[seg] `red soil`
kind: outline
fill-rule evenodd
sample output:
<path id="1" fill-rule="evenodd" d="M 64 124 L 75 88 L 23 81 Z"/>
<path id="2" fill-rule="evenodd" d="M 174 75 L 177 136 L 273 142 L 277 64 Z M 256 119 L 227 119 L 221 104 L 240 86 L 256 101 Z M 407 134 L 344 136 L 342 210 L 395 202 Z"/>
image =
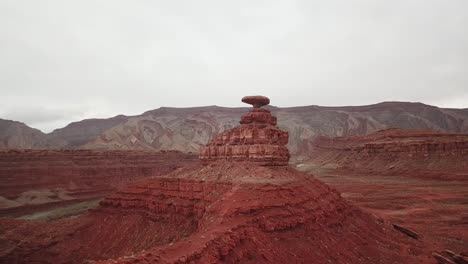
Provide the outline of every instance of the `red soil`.
<path id="1" fill-rule="evenodd" d="M 468 181 L 450 181 L 438 179 L 426 179 L 398 173 L 391 175 L 387 173 L 384 175 L 377 172 L 365 173 L 361 171 L 343 170 L 333 170 L 329 171 L 313 172 L 321 180 L 336 188 L 346 200 L 368 212 L 378 216 L 390 222 L 412 229 L 427 240 L 432 241 L 438 251 L 447 249 L 468 255 Z"/>
<path id="2" fill-rule="evenodd" d="M 88 259 L 115 259 L 119 263 L 282 263 L 434 263 L 430 255 L 431 249 L 421 241 L 412 239 L 393 229 L 389 223 L 362 211 L 344 201 L 337 192 L 310 176 L 288 167 L 265 167 L 250 163 L 219 162 L 205 166 L 197 165 L 180 169 L 166 176 L 144 180 L 103 200 L 100 206 L 80 218 L 64 219 L 48 223 L 7 219 L 1 220 L 0 252 L 2 260 L 9 263 L 30 263 L 34 262 L 57 263 L 80 263 Z M 101 263 L 116 263 L 110 260 Z"/>

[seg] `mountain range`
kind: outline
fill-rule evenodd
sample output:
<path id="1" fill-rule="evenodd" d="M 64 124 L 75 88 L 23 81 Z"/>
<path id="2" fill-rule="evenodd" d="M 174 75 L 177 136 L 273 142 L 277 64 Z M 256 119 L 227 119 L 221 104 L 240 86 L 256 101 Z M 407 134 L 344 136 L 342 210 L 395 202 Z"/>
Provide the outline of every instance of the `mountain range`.
<path id="1" fill-rule="evenodd" d="M 0 148 L 37 149 L 127 149 L 158 150 L 175 150 L 195 153 L 215 135 L 238 124 L 241 115 L 246 112 L 248 108 L 230 108 L 214 106 L 179 108 L 163 107 L 134 116 L 120 115 L 105 119 L 88 119 L 71 123 L 64 127 L 47 134 L 16 121 L 0 119 Z M 427 129 L 447 132 L 468 133 L 468 109 L 457 109 L 441 108 L 420 103 L 396 102 L 385 102 L 372 105 L 333 107 L 309 106 L 282 108 L 271 106 L 267 107 L 278 119 L 279 128 L 289 131 L 289 143 L 288 147 L 295 158 L 306 157 L 314 147 L 313 140 L 319 135 L 334 136 L 344 136 L 365 135 L 383 129 L 391 128 L 414 129 Z"/>

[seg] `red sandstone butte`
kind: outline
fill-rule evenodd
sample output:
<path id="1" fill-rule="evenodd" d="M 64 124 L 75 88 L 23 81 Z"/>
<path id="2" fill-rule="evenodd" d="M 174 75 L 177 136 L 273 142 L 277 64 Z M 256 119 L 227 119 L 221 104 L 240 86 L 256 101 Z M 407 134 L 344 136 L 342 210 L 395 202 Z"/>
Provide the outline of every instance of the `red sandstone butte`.
<path id="1" fill-rule="evenodd" d="M 209 146 L 215 150 L 224 148 L 230 150 L 221 155 L 217 152 L 202 153 L 201 157 L 205 164 L 196 164 L 178 169 L 164 176 L 144 179 L 104 199 L 98 207 L 79 217 L 59 220 L 48 223 L 15 219 L 0 219 L 0 240 L 0 259 L 6 263 L 82 263 L 89 260 L 98 263 L 167 263 L 175 264 L 236 263 L 401 263 L 433 263 L 432 248 L 425 245 L 423 240 L 415 240 L 394 229 L 390 223 L 363 211 L 345 201 L 338 192 L 311 176 L 287 166 L 263 166 L 267 164 L 286 164 L 289 157 L 286 147 L 287 134 L 276 128 L 274 118 L 260 108 L 245 115 L 240 127 L 229 131 L 216 138 Z M 284 154 L 266 151 L 270 146 L 284 148 Z M 246 152 L 233 152 L 233 150 L 246 149 Z"/>
<path id="2" fill-rule="evenodd" d="M 240 126 L 225 131 L 210 141 L 200 152 L 200 159 L 203 161 L 224 160 L 235 161 L 247 161 L 256 162 L 263 165 L 287 165 L 290 157 L 289 151 L 286 146 L 288 142 L 288 132 L 280 130 L 276 125 L 277 121 L 276 117 L 272 116 L 270 111 L 260 107 L 269 103 L 269 98 L 261 96 L 244 97 L 241 101 L 254 105 L 253 109 L 241 117 Z"/>

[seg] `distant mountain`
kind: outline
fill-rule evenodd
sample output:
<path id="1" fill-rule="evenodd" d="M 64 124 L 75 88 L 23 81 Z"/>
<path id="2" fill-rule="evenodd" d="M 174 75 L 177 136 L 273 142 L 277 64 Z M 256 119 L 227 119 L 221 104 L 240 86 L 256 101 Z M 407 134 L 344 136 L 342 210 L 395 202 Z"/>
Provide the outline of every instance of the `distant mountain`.
<path id="1" fill-rule="evenodd" d="M 106 119 L 88 119 L 76 122 L 71 123 L 65 127 L 60 129 L 57 129 L 47 135 L 52 139 L 64 140 L 66 142 L 63 148 L 77 148 L 100 135 L 105 131 L 123 122 L 127 121 L 128 117 L 121 115 Z"/>
<path id="2" fill-rule="evenodd" d="M 54 147 L 103 149 L 138 149 L 161 150 L 179 150 L 185 152 L 198 152 L 200 146 L 206 144 L 213 136 L 219 132 L 237 125 L 242 114 L 247 112 L 247 108 L 229 108 L 214 106 L 206 107 L 182 108 L 171 108 L 165 107 L 149 111 L 137 116 L 118 116 L 107 119 L 92 119 L 75 122 L 62 129 L 57 129 L 46 136 L 49 142 L 63 142 Z M 386 102 L 372 105 L 362 106 L 329 107 L 311 106 L 284 108 L 268 107 L 277 116 L 280 128 L 289 131 L 289 148 L 295 157 L 307 156 L 314 147 L 313 140 L 317 135 L 338 136 L 365 135 L 386 128 L 425 129 L 461 133 L 468 133 L 468 109 L 452 109 L 440 108 L 420 103 L 394 102 Z M 15 147 L 14 143 L 2 147 Z M 25 145 L 15 145 L 22 148 L 29 147 Z"/>
<path id="3" fill-rule="evenodd" d="M 20 122 L 10 120 L 0 119 L 0 149 L 14 148 L 25 149 L 34 149 L 55 148 L 61 145 L 61 139 L 53 140 L 49 140 L 48 136 L 39 130 L 30 127 Z"/>

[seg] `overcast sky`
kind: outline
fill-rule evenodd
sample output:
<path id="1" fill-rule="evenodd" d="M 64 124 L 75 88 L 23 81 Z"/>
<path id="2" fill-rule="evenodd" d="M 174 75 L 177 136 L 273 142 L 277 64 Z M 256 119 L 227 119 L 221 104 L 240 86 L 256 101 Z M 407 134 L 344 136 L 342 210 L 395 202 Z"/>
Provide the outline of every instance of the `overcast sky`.
<path id="1" fill-rule="evenodd" d="M 444 107 L 468 108 L 468 0 L 411 0 L 275 1 L 217 1 L 120 1 L 116 0 L 44 1 L 0 0 L 0 118 L 17 120 L 47 132 L 77 120 L 94 117 L 110 117 L 119 114 L 133 115 L 163 106 L 183 107 L 209 105 L 241 106 L 240 98 L 245 95 L 258 94 L 269 96 L 274 106 L 324 105 L 361 105 L 393 100 L 402 101 L 417 101 Z"/>

